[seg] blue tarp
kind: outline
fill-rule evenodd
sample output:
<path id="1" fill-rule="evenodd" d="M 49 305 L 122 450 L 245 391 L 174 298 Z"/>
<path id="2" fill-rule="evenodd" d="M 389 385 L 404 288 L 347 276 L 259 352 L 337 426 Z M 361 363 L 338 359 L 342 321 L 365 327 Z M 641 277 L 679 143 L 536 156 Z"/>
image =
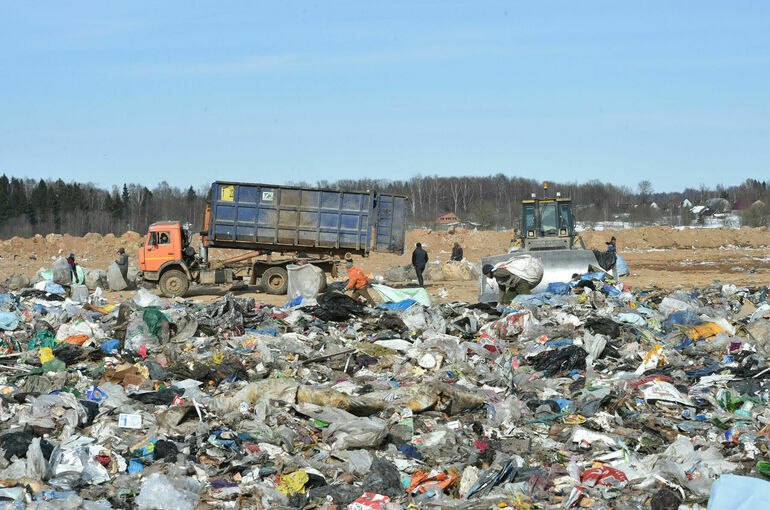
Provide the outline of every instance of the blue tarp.
<path id="1" fill-rule="evenodd" d="M 699 317 L 697 313 L 691 310 L 682 310 L 671 313 L 667 319 L 662 324 L 664 331 L 669 332 L 674 331 L 676 325 L 681 325 L 688 326 L 701 324 L 703 322 Z"/>
<path id="2" fill-rule="evenodd" d="M 372 287 L 380 294 L 384 301 L 389 302 L 399 302 L 408 299 L 412 299 L 425 306 L 429 306 L 432 304 L 430 296 L 424 288 L 420 287 L 414 287 L 397 289 L 387 286 L 379 284 L 373 284 Z"/>
<path id="3" fill-rule="evenodd" d="M 405 310 L 418 302 L 412 299 L 411 299 L 407 299 L 397 302 L 391 302 L 385 303 L 378 305 L 378 308 L 384 309 L 399 310 Z"/>

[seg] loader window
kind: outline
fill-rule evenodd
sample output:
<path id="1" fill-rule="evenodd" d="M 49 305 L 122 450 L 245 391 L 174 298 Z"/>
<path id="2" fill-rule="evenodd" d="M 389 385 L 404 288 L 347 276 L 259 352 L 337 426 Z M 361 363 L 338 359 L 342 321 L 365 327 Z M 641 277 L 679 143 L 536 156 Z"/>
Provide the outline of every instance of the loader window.
<path id="1" fill-rule="evenodd" d="M 568 233 L 571 234 L 574 228 L 574 222 L 571 210 L 571 205 L 568 203 L 559 203 L 560 222 L 560 227 L 568 229 Z"/>
<path id="2" fill-rule="evenodd" d="M 540 205 L 541 221 L 541 227 L 542 235 L 545 236 L 556 235 L 558 231 L 556 202 L 541 203 Z"/>
<path id="3" fill-rule="evenodd" d="M 523 211 L 523 217 L 522 234 L 526 236 L 526 232 L 531 229 L 535 229 L 535 213 L 533 205 L 525 205 Z"/>

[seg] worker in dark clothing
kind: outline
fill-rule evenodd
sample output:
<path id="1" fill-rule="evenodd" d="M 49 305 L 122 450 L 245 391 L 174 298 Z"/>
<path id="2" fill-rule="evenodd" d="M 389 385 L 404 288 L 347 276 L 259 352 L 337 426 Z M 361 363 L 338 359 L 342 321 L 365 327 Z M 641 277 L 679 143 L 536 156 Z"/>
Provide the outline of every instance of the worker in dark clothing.
<path id="1" fill-rule="evenodd" d="M 75 253 L 70 253 L 67 259 L 70 269 L 72 276 L 73 281 L 77 284 L 81 283 L 78 278 L 77 263 L 75 259 Z"/>
<path id="2" fill-rule="evenodd" d="M 455 242 L 452 249 L 450 260 L 453 261 L 462 261 L 464 256 L 463 253 L 463 249 L 460 245 L 459 242 Z"/>
<path id="3" fill-rule="evenodd" d="M 616 282 L 618 278 L 617 269 L 617 252 L 616 237 L 612 235 L 610 241 L 606 242 L 607 249 L 607 253 L 611 255 L 609 258 L 612 262 L 611 270 L 612 272 L 613 278 Z"/>
<path id="4" fill-rule="evenodd" d="M 127 274 L 128 270 L 128 256 L 125 251 L 126 250 L 122 247 L 117 250 L 118 257 L 115 261 L 118 267 L 125 282 L 128 282 Z"/>
<path id="5" fill-rule="evenodd" d="M 423 249 L 421 243 L 418 242 L 415 249 L 412 254 L 412 264 L 415 269 L 419 286 L 424 288 L 423 272 L 429 260 L 427 252 Z"/>

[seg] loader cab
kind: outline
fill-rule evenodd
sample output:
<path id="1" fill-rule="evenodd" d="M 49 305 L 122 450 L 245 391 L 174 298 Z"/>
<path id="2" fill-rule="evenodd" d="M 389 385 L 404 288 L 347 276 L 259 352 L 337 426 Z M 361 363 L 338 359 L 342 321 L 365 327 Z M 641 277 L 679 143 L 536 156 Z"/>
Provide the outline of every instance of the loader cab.
<path id="1" fill-rule="evenodd" d="M 558 196 L 554 198 L 533 198 L 522 201 L 522 223 L 521 232 L 524 249 L 530 251 L 560 249 L 571 248 L 574 237 L 574 220 L 571 199 Z"/>

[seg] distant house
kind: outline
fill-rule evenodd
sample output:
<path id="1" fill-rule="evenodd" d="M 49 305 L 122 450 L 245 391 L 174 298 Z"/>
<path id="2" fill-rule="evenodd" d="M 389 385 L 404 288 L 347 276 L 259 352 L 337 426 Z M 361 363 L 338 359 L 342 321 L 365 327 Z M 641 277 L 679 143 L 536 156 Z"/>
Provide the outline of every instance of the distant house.
<path id="1" fill-rule="evenodd" d="M 436 219 L 436 223 L 440 225 L 449 225 L 455 223 L 457 223 L 461 221 L 459 217 L 455 213 L 451 212 L 446 212 L 441 215 Z"/>
<path id="2" fill-rule="evenodd" d="M 690 209 L 693 207 L 693 203 L 687 198 L 684 198 L 682 202 L 681 203 L 681 207 L 684 208 Z"/>
<path id="3" fill-rule="evenodd" d="M 657 203 L 653 201 L 650 205 L 650 208 L 655 209 L 659 209 L 659 207 Z"/>

